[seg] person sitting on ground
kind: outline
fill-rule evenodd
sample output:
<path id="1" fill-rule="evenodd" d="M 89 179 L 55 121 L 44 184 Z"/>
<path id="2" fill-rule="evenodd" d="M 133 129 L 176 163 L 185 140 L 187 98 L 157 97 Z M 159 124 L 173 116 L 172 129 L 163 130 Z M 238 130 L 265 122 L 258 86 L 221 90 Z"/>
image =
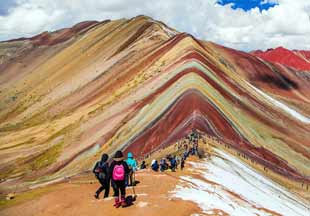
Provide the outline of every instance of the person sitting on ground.
<path id="1" fill-rule="evenodd" d="M 127 164 L 124 160 L 123 154 L 122 151 L 116 151 L 113 161 L 110 166 L 109 173 L 110 178 L 111 176 L 111 181 L 114 192 L 115 202 L 114 206 L 117 208 L 121 207 L 120 206 L 124 207 L 128 206 L 125 200 L 126 190 L 126 184 L 125 179 L 129 172 L 129 168 Z M 119 198 L 119 191 L 121 194 L 121 201 Z"/>
<path id="2" fill-rule="evenodd" d="M 146 165 L 145 161 L 142 161 L 141 166 L 140 164 L 140 169 L 146 169 Z"/>
<path id="3" fill-rule="evenodd" d="M 171 157 L 170 162 L 170 168 L 172 172 L 175 172 L 176 166 L 176 161 L 175 157 Z"/>
<path id="4" fill-rule="evenodd" d="M 134 172 L 137 171 L 137 162 L 134 158 L 132 153 L 128 151 L 127 158 L 126 162 L 130 170 L 130 171 L 127 177 L 126 184 L 126 185 L 130 186 L 135 185 L 135 180 L 133 180 Z"/>
<path id="5" fill-rule="evenodd" d="M 164 170 L 168 170 L 169 168 L 169 164 L 168 164 L 166 159 L 164 159 Z"/>
<path id="6" fill-rule="evenodd" d="M 160 161 L 160 166 L 159 164 L 160 168 L 160 172 L 164 172 L 165 168 L 165 160 L 163 157 Z"/>
<path id="7" fill-rule="evenodd" d="M 157 172 L 159 168 L 159 166 L 157 160 L 154 159 L 151 164 L 151 168 L 152 170 Z"/>
<path id="8" fill-rule="evenodd" d="M 97 199 L 99 199 L 99 194 L 105 189 L 104 198 L 106 198 L 109 196 L 110 182 L 110 178 L 108 174 L 109 169 L 109 165 L 107 161 L 109 157 L 107 154 L 103 154 L 100 161 L 97 161 L 93 169 L 93 172 L 101 185 L 95 193 L 94 197 Z"/>

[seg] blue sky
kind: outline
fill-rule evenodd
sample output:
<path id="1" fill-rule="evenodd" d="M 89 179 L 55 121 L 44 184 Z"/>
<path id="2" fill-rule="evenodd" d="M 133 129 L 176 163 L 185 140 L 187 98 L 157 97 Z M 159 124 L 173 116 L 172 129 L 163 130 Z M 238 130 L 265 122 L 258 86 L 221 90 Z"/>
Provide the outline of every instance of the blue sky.
<path id="1" fill-rule="evenodd" d="M 248 11 L 254 8 L 258 7 L 260 11 L 264 10 L 268 10 L 268 9 L 277 5 L 276 1 L 272 1 L 254 0 L 218 0 L 217 3 L 221 5 L 223 5 L 232 4 L 231 8 L 233 9 L 237 9 L 237 8 L 245 10 L 243 11 Z"/>
<path id="2" fill-rule="evenodd" d="M 221 5 L 232 4 L 231 8 L 234 9 L 235 9 L 239 8 L 245 10 L 243 11 L 248 11 L 253 8 L 257 7 L 261 10 L 260 11 L 264 10 L 268 10 L 268 9 L 277 5 L 276 1 L 252 0 L 218 0 L 217 3 Z M 0 8 L 0 15 L 7 15 L 10 8 L 16 6 L 16 0 L 0 0 L 1 1 Z"/>
<path id="3" fill-rule="evenodd" d="M 181 32 L 186 32 L 191 34 L 200 39 L 214 42 L 229 47 L 241 50 L 247 51 L 259 49 L 266 49 L 281 46 L 291 49 L 306 49 L 310 50 L 310 0 L 158 0 L 154 1 L 150 0 L 0 0 L 0 41 L 21 37 L 30 37 L 35 35 L 44 31 L 52 31 L 71 26 L 79 22 L 87 20 L 97 20 L 99 21 L 109 19 L 131 18 L 141 14 L 146 15 L 163 22 Z"/>
<path id="4" fill-rule="evenodd" d="M 16 6 L 15 0 L 0 0 L 0 16 L 3 16 L 8 14 L 10 8 L 14 7 L 15 6 Z"/>

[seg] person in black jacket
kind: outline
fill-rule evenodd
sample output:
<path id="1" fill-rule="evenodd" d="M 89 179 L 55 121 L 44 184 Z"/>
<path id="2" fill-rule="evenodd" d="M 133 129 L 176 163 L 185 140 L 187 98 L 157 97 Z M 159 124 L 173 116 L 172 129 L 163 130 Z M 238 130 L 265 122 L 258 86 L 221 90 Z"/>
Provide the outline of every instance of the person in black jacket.
<path id="1" fill-rule="evenodd" d="M 125 200 L 126 190 L 126 175 L 128 175 L 130 171 L 130 170 L 127 164 L 124 160 L 123 154 L 121 151 L 117 151 L 110 166 L 109 173 L 110 178 L 111 176 L 111 181 L 114 192 L 115 202 L 114 206 L 117 208 L 121 207 L 120 206 L 124 207 L 128 206 Z M 121 200 L 120 202 L 119 195 L 119 191 L 121 194 Z"/>
<path id="2" fill-rule="evenodd" d="M 170 168 L 172 172 L 175 172 L 177 163 L 175 157 L 176 156 L 172 156 L 171 158 L 170 156 Z"/>
<path id="3" fill-rule="evenodd" d="M 142 169 L 146 169 L 146 162 L 144 161 L 143 160 L 140 166 L 141 171 Z"/>
<path id="4" fill-rule="evenodd" d="M 99 194 L 105 189 L 104 198 L 107 198 L 109 195 L 110 184 L 109 169 L 109 165 L 107 161 L 109 157 L 107 154 L 103 154 L 100 161 L 98 161 L 95 165 L 93 169 L 93 172 L 100 183 L 101 185 L 95 193 L 94 197 L 97 199 L 99 199 Z"/>
<path id="5" fill-rule="evenodd" d="M 181 162 L 181 170 L 183 170 L 185 165 L 185 161 L 184 157 L 182 157 Z"/>

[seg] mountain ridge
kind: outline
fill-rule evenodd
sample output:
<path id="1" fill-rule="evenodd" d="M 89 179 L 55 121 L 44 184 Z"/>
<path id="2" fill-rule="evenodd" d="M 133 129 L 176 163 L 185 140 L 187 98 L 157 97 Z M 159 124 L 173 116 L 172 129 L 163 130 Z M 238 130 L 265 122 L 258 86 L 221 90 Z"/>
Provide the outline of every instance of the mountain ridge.
<path id="1" fill-rule="evenodd" d="M 288 181 L 309 183 L 309 142 L 309 105 L 308 76 L 299 71 L 267 62 L 245 52 L 235 50 L 212 43 L 199 40 L 186 33 L 180 33 L 148 17 L 139 16 L 128 20 L 124 19 L 91 24 L 79 35 L 58 43 L 46 43 L 30 46 L 28 40 L 0 42 L 0 53 L 11 53 L 17 42 L 20 49 L 20 53 L 6 57 L 0 67 L 0 99 L 5 102 L 0 104 L 0 148 L 2 188 L 10 189 L 19 184 L 20 189 L 74 175 L 89 170 L 95 160 L 103 151 L 112 154 L 117 150 L 132 151 L 142 159 L 160 149 L 176 142 L 195 128 L 217 139 L 235 149 Z"/>

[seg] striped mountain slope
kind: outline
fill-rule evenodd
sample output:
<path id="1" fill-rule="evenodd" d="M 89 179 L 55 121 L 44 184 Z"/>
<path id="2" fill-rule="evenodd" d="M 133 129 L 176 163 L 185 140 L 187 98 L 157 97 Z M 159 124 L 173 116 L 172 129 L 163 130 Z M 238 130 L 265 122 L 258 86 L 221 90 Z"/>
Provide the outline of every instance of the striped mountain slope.
<path id="1" fill-rule="evenodd" d="M 299 185 L 310 184 L 310 78 L 309 73 L 295 70 L 279 64 L 273 64 L 247 53 L 231 49 L 209 42 L 198 40 L 186 33 L 180 33 L 162 23 L 145 16 L 139 16 L 134 18 L 100 22 L 85 22 L 72 28 L 50 33 L 45 33 L 29 39 L 23 38 L 0 43 L 0 157 L 1 189 L 10 190 L 17 187 L 23 189 L 64 178 L 89 170 L 102 152 L 113 153 L 117 150 L 131 151 L 141 159 L 158 150 L 175 143 L 195 128 L 227 145 L 246 157 L 269 169 L 278 177 Z"/>

